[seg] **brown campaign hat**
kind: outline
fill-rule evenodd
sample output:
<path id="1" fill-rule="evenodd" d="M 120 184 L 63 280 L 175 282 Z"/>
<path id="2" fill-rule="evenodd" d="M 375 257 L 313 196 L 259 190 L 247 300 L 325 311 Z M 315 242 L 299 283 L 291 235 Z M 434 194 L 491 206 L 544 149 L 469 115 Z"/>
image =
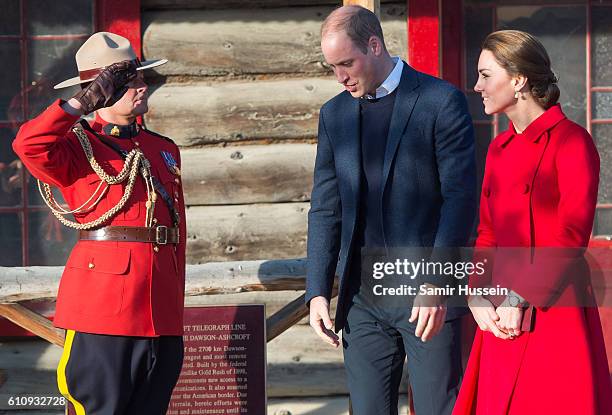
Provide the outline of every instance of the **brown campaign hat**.
<path id="1" fill-rule="evenodd" d="M 93 81 L 106 67 L 118 62 L 129 60 L 137 60 L 138 58 L 131 45 L 128 39 L 116 34 L 108 32 L 97 32 L 88 38 L 76 53 L 75 57 L 79 74 L 79 76 L 68 79 L 54 86 L 54 89 L 58 89 Z M 159 66 L 166 63 L 168 59 L 157 59 L 144 61 L 139 63 L 137 69 L 138 71 Z"/>

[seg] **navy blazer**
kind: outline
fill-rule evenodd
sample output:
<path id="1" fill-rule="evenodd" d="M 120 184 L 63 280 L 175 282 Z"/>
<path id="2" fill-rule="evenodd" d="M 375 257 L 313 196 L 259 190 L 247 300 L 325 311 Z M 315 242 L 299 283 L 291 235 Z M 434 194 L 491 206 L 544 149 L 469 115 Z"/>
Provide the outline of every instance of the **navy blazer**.
<path id="1" fill-rule="evenodd" d="M 383 166 L 381 206 L 384 239 L 386 247 L 462 247 L 468 242 L 476 212 L 476 181 L 474 133 L 464 94 L 447 82 L 417 71 L 405 63 L 391 119 Z M 344 323 L 344 298 L 346 275 L 351 256 L 358 217 L 362 169 L 361 160 L 359 100 L 344 91 L 324 104 L 319 115 L 318 140 L 311 204 L 308 219 L 306 303 L 316 296 L 331 297 L 334 276 L 337 270 L 340 284 L 335 330 L 340 330 Z"/>

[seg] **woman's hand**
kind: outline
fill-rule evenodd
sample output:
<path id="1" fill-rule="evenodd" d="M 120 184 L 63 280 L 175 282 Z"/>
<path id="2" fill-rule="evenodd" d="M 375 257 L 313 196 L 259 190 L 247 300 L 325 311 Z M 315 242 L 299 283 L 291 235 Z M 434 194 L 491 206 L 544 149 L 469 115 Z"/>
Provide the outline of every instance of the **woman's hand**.
<path id="1" fill-rule="evenodd" d="M 496 311 L 492 303 L 483 297 L 481 296 L 470 296 L 468 300 L 468 304 L 473 315 L 477 323 L 481 330 L 490 332 L 497 337 L 503 339 L 508 339 L 511 337 L 506 333 L 505 333 L 498 327 L 497 323 L 500 319 L 500 317 Z"/>
<path id="2" fill-rule="evenodd" d="M 520 329 L 524 311 L 522 307 L 515 307 L 510 305 L 507 297 L 502 304 L 495 310 L 500 319 L 496 323 L 498 328 L 502 331 L 508 334 L 510 338 L 512 338 L 520 336 L 522 332 Z"/>

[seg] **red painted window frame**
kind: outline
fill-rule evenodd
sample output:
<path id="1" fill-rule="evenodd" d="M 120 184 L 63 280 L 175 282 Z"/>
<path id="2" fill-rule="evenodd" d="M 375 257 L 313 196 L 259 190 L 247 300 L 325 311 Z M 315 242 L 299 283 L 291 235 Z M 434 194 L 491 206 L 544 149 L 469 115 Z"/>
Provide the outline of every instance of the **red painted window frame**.
<path id="1" fill-rule="evenodd" d="M 107 31 L 119 34 L 129 39 L 139 57 L 142 57 L 141 50 L 141 23 L 140 0 L 91 0 L 94 4 L 93 12 L 94 30 L 99 31 Z M 16 213 L 22 215 L 21 236 L 22 266 L 30 266 L 30 261 L 28 249 L 29 239 L 29 213 L 39 211 L 45 211 L 47 207 L 31 206 L 28 199 L 28 186 L 22 185 L 21 203 L 17 206 L 0 207 L 0 213 Z M 19 39 L 22 52 L 27 50 L 27 41 L 40 36 L 27 36 L 25 32 L 27 17 L 27 4 L 26 0 L 20 0 L 21 32 L 19 36 L 2 36 L 4 39 Z M 27 93 L 25 95 L 27 75 L 27 53 L 22 53 L 21 72 L 22 86 L 21 84 L 23 108 L 21 120 L 26 120 L 28 111 Z M 0 122 L 0 127 L 16 128 L 26 121 L 22 121 L 18 123 Z M 79 38 L 86 39 L 87 35 L 68 35 L 66 36 L 52 36 L 57 39 L 68 38 Z M 27 183 L 27 173 L 23 169 L 21 179 L 23 184 Z M 51 36 L 44 36 L 45 39 Z"/>
<path id="2" fill-rule="evenodd" d="M 141 17 L 140 0 L 91 0 L 94 4 L 93 12 L 94 26 L 94 31 L 106 31 L 115 33 L 125 37 L 130 41 L 139 58 L 142 58 L 141 23 Z M 21 213 L 23 217 L 22 224 L 22 237 L 21 241 L 22 249 L 22 266 L 30 266 L 28 253 L 29 235 L 29 228 L 28 217 L 30 212 L 46 210 L 46 207 L 36 206 L 29 206 L 28 191 L 26 178 L 27 172 L 22 170 L 22 198 L 20 206 L 10 207 L 0 207 L 0 213 Z M 0 332 L 2 336 L 15 336 L 32 335 L 30 332 L 4 319 L 0 319 Z M 26 53 L 22 53 L 22 81 L 21 90 L 25 92 L 26 72 L 27 64 Z M 22 50 L 26 50 L 27 37 L 24 31 L 25 25 L 22 21 L 19 38 Z M 26 1 L 20 0 L 21 17 L 24 22 L 27 18 Z M 24 100 L 22 119 L 26 120 L 28 103 Z M 39 306 L 41 311 L 47 309 L 47 304 L 43 302 Z M 35 303 L 31 309 L 38 311 Z M 1 127 L 11 123 L 0 123 Z M 10 125 L 17 128 L 23 121 L 16 125 Z M 85 40 L 88 36 L 79 36 Z M 28 99 L 25 93 L 23 98 Z M 57 36 L 58 39 L 64 36 Z"/>

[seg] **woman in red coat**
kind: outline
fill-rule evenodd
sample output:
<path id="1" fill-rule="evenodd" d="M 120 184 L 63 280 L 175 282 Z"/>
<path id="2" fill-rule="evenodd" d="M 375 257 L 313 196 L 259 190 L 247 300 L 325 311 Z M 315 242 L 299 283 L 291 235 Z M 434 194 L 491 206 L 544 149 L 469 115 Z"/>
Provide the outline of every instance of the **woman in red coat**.
<path id="1" fill-rule="evenodd" d="M 593 223 L 599 180 L 599 157 L 591 136 L 580 126 L 566 118 L 557 102 L 560 93 L 546 50 L 536 38 L 524 32 L 506 30 L 490 34 L 484 42 L 478 65 L 479 78 L 474 90 L 482 94 L 486 114 L 505 113 L 511 121 L 509 128 L 494 139 L 488 150 L 480 207 L 480 221 L 476 246 L 477 252 L 491 247 L 496 253 L 490 277 L 493 282 L 503 281 L 512 287 L 501 303 L 478 295 L 469 297 L 470 307 L 478 326 L 465 375 L 453 414 L 578 414 L 583 415 L 612 414 L 612 390 L 597 307 L 571 306 L 547 306 L 546 294 L 556 293 L 561 298 L 575 288 L 558 291 L 562 272 L 553 269 L 561 260 L 536 272 L 527 272 L 544 249 L 570 249 L 582 251 L 588 244 Z M 531 330 L 521 324 L 530 305 L 535 307 Z M 506 251 L 505 272 L 500 260 L 500 251 Z M 509 248 L 515 249 L 511 263 L 507 259 Z"/>

